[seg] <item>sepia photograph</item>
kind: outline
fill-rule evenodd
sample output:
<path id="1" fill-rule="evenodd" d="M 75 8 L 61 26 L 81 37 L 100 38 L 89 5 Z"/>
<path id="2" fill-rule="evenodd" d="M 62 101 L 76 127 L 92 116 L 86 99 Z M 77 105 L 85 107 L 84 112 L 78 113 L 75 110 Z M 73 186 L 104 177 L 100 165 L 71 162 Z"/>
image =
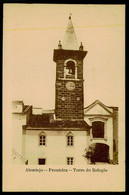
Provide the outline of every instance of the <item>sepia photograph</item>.
<path id="1" fill-rule="evenodd" d="M 4 153 L 3 157 L 5 174 L 4 173 L 5 182 L 8 186 L 7 177 L 8 173 L 6 167 L 11 166 L 11 169 L 24 168 L 26 174 L 37 172 L 68 172 L 72 174 L 79 172 L 86 172 L 91 171 L 103 174 L 111 169 L 121 169 L 123 173 L 121 179 L 119 187 L 115 185 L 114 190 L 124 189 L 125 143 L 125 83 L 125 5 L 91 5 L 45 4 L 4 4 L 3 19 L 3 74 L 4 84 L 3 88 L 4 100 L 4 116 L 3 139 Z M 76 191 L 77 187 L 65 187 L 65 190 Z M 108 188 L 99 187 L 99 190 L 113 190 L 110 184 Z M 55 188 L 49 187 L 42 190 L 51 191 Z M 85 191 L 90 188 L 80 187 L 80 191 Z M 18 188 L 4 187 L 6 189 L 18 190 Z M 98 187 L 91 188 L 91 191 L 98 190 Z M 119 171 L 114 177 L 120 176 Z M 19 186 L 20 192 L 24 188 Z M 25 187 L 28 190 L 34 189 Z M 41 190 L 39 186 L 36 190 Z"/>

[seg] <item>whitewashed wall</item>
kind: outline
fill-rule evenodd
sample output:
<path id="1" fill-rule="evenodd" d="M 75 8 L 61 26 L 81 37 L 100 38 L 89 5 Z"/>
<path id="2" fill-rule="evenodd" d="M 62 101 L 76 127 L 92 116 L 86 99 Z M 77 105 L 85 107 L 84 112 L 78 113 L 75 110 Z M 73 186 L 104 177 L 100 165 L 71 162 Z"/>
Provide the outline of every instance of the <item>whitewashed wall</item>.
<path id="1" fill-rule="evenodd" d="M 45 132 L 47 136 L 46 139 L 46 146 L 40 146 L 39 143 L 39 135 L 42 131 L 38 130 L 26 130 L 25 143 L 25 149 L 26 147 L 25 154 L 25 159 L 28 160 L 28 164 L 38 164 L 38 158 L 46 158 L 46 165 L 66 165 L 67 163 L 67 157 L 73 157 L 74 159 L 74 164 L 77 165 L 85 165 L 86 163 L 86 161 L 82 155 L 84 154 L 84 149 L 86 148 L 87 144 L 87 142 L 86 131 L 71 131 L 74 135 L 74 142 L 73 146 L 67 146 L 67 138 L 66 136 L 69 131 L 43 131 L 44 132 Z"/>
<path id="2" fill-rule="evenodd" d="M 13 122 L 12 123 L 12 147 L 13 163 L 15 164 L 19 164 L 19 163 L 21 164 L 23 160 L 23 134 L 22 125 L 25 125 L 26 123 L 26 116 L 22 114 L 13 114 L 12 117 Z"/>

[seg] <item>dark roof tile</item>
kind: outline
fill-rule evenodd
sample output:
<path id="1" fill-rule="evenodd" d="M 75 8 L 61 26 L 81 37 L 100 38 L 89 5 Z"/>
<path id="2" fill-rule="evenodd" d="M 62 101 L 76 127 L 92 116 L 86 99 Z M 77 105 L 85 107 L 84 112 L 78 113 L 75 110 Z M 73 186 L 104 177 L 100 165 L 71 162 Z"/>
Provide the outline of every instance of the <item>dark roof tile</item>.
<path id="1" fill-rule="evenodd" d="M 49 128 L 53 127 L 68 128 L 85 128 L 83 127 L 89 128 L 90 126 L 84 121 L 68 121 L 70 120 L 66 121 L 67 120 L 63 121 L 64 120 L 60 121 L 54 120 L 51 121 L 52 117 L 51 118 L 51 114 L 43 114 L 41 115 L 31 115 L 30 119 L 27 124 L 27 126 L 32 127 L 49 127 L 47 128 L 51 127 Z"/>

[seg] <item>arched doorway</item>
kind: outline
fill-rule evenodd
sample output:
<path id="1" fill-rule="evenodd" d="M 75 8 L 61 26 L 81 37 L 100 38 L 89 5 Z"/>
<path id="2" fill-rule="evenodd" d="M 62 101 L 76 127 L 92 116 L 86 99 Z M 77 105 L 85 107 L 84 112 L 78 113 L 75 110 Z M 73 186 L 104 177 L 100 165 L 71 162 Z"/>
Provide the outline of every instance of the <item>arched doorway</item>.
<path id="1" fill-rule="evenodd" d="M 94 151 L 91 157 L 91 161 L 92 163 L 99 162 L 104 162 L 109 163 L 109 146 L 106 144 L 100 143 L 97 143 L 93 144 L 94 149 L 92 150 Z"/>

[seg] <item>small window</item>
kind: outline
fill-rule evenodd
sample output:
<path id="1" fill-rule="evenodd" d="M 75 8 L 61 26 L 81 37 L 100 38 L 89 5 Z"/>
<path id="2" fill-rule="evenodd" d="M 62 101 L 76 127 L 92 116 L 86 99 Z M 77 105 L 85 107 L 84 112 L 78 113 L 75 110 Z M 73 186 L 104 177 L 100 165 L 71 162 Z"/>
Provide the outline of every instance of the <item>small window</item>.
<path id="1" fill-rule="evenodd" d="M 42 158 L 38 159 L 38 164 L 41 165 L 45 165 L 46 163 L 46 159 L 43 158 L 41 159 Z"/>
<path id="2" fill-rule="evenodd" d="M 67 145 L 69 146 L 73 146 L 73 136 L 67 136 Z"/>
<path id="3" fill-rule="evenodd" d="M 74 136 L 72 132 L 69 132 L 67 135 L 67 146 L 73 146 Z"/>
<path id="4" fill-rule="evenodd" d="M 43 132 L 42 131 L 39 135 L 39 145 L 41 145 L 45 146 L 46 144 L 46 134 Z"/>
<path id="5" fill-rule="evenodd" d="M 67 165 L 73 165 L 73 157 L 67 157 Z"/>
<path id="6" fill-rule="evenodd" d="M 92 132 L 93 138 L 104 138 L 104 122 L 98 121 L 94 122 L 92 124 Z"/>
<path id="7" fill-rule="evenodd" d="M 40 145 L 46 145 L 46 136 L 42 135 L 40 135 Z"/>

